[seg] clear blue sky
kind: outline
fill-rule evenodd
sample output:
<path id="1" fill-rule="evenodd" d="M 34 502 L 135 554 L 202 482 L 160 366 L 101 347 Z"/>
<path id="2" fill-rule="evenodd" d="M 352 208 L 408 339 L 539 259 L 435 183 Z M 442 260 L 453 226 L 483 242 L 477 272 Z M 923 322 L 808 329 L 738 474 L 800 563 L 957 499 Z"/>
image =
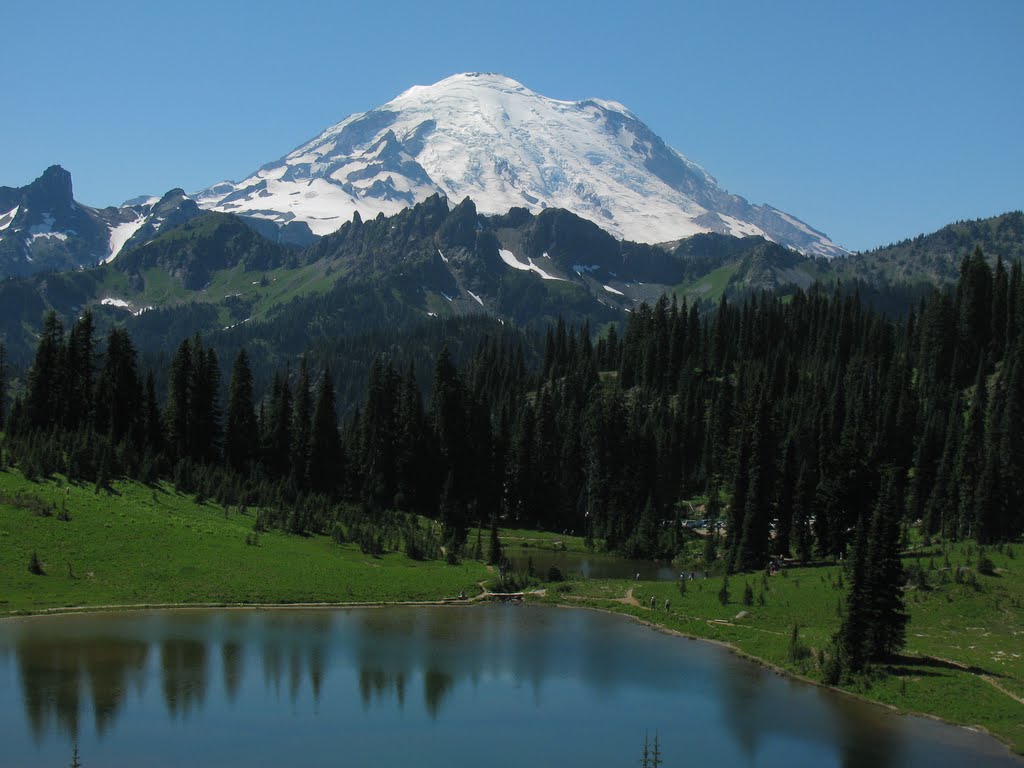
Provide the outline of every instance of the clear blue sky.
<path id="1" fill-rule="evenodd" d="M 7 3 L 1 18 L 0 185 L 22 186 L 55 162 L 72 171 L 78 200 L 98 207 L 180 186 L 192 192 L 222 179 L 242 177 L 348 115 L 382 104 L 411 85 L 431 83 L 459 71 L 495 71 L 515 78 L 539 93 L 564 100 L 597 96 L 622 102 L 671 145 L 706 168 L 728 190 L 797 215 L 850 249 L 868 248 L 935 229 L 951 221 L 1024 208 L 1024 4 L 1019 0 L 808 2 L 531 2 L 228 2 L 40 2 Z"/>

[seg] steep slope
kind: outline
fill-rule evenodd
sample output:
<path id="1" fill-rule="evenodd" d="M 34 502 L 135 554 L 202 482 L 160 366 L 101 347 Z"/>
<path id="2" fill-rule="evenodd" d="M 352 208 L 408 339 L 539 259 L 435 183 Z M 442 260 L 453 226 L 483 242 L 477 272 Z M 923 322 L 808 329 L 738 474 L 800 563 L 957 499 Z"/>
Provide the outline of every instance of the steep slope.
<path id="1" fill-rule="evenodd" d="M 836 262 L 835 266 L 841 273 L 872 283 L 918 282 L 947 283 L 955 281 L 958 277 L 960 264 L 963 258 L 970 255 L 976 247 L 981 247 L 986 256 L 993 262 L 999 256 L 1007 263 L 1024 260 L 1024 212 L 1016 211 L 993 217 L 952 223 L 933 233 L 925 234 L 883 247 L 855 254 Z"/>
<path id="2" fill-rule="evenodd" d="M 436 193 L 446 197 L 453 204 L 469 196 L 483 214 L 503 214 L 516 206 L 536 213 L 548 208 L 563 208 L 596 223 L 619 238 L 648 243 L 663 242 L 703 232 L 762 236 L 811 255 L 836 256 L 845 252 L 821 233 L 769 206 L 757 206 L 722 190 L 705 170 L 668 146 L 622 104 L 596 99 L 574 102 L 549 99 L 501 75 L 472 73 L 453 76 L 431 86 L 415 86 L 376 110 L 355 114 L 238 183 L 221 182 L 196 196 L 202 207 L 269 219 L 280 224 L 304 220 L 317 235 L 330 234 L 357 211 L 364 218 L 393 214 Z"/>
<path id="3" fill-rule="evenodd" d="M 199 207 L 178 188 L 159 198 L 142 198 L 121 206 L 98 209 L 81 204 L 74 199 L 71 174 L 57 165 L 48 168 L 38 179 L 21 188 L 0 187 L 0 275 L 23 275 L 44 271 L 71 270 L 111 261 L 122 251 L 149 241 L 160 232 L 174 227 L 200 214 Z"/>
<path id="4" fill-rule="evenodd" d="M 70 174 L 59 166 L 51 166 L 38 178 L 22 188 L 0 187 L 0 271 L 7 275 L 27 274 L 35 271 L 73 268 L 100 260 L 107 252 L 109 239 L 107 224 L 92 210 L 74 201 Z"/>
<path id="5" fill-rule="evenodd" d="M 37 179 L 23 188 L 0 187 L 0 276 L 26 275 L 40 272 L 72 270 L 111 262 L 121 254 L 151 241 L 159 235 L 195 218 L 202 213 L 196 202 L 179 189 L 171 190 L 161 197 L 139 197 L 118 206 L 97 209 L 81 204 L 74 199 L 71 175 L 60 166 L 51 166 Z M 282 245 L 298 248 L 310 245 L 316 238 L 304 222 L 293 222 L 280 226 L 266 219 L 243 217 L 242 221 L 265 238 Z"/>
<path id="6" fill-rule="evenodd" d="M 245 332 L 245 337 L 262 339 L 271 354 L 295 354 L 313 341 L 467 315 L 488 316 L 510 326 L 541 326 L 558 318 L 597 325 L 621 320 L 641 300 L 653 300 L 668 290 L 692 301 L 715 301 L 722 293 L 809 283 L 812 278 L 805 270 L 814 261 L 761 238 L 706 234 L 680 243 L 673 249 L 618 240 L 593 223 L 565 210 L 547 209 L 536 215 L 521 207 L 500 216 L 483 216 L 469 199 L 452 209 L 439 194 L 389 217 L 363 221 L 359 216 L 302 252 L 268 240 L 237 216 L 205 211 L 134 245 L 131 241 L 117 258 L 97 268 L 44 274 L 0 282 L 0 317 L 12 358 L 24 362 L 35 343 L 31 336 L 46 308 L 54 308 L 70 323 L 90 304 L 106 320 L 128 323 L 143 351 L 156 351 L 191 333 Z"/>

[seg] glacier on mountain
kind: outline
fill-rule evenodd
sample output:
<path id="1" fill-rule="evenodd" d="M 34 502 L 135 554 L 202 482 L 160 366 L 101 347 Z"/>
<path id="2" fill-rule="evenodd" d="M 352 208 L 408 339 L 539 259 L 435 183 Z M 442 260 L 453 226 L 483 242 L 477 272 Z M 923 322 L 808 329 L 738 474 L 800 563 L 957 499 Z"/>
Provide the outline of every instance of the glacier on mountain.
<path id="1" fill-rule="evenodd" d="M 563 208 L 594 222 L 617 237 L 646 243 L 665 242 L 709 231 L 739 236 L 760 235 L 810 255 L 833 256 L 846 252 L 827 237 L 796 218 L 766 205 L 754 205 L 721 189 L 709 173 L 666 144 L 622 104 L 605 100 L 561 101 L 541 96 L 508 77 L 492 74 L 457 74 L 433 85 L 413 87 L 377 109 L 351 115 L 277 161 L 269 163 L 238 183 L 223 181 L 197 194 L 196 201 L 204 208 L 270 220 L 280 225 L 304 221 L 316 235 L 331 234 L 358 212 L 363 219 L 393 214 L 439 192 L 453 205 L 469 196 L 482 214 L 502 214 L 517 206 L 536 212 L 551 207 Z"/>

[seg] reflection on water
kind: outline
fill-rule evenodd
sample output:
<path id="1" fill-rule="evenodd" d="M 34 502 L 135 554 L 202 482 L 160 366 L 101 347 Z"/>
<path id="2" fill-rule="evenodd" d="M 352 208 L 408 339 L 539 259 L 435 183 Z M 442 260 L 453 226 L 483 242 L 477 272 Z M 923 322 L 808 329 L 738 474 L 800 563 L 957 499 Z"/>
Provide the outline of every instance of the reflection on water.
<path id="1" fill-rule="evenodd" d="M 30 637 L 19 641 L 14 648 L 22 683 L 24 708 L 33 736 L 40 742 L 51 727 L 62 730 L 72 742 L 78 738 L 84 697 L 89 697 L 97 735 L 104 734 L 124 704 L 129 687 L 133 683 L 140 691 L 144 682 L 143 672 L 148 652 L 147 644 L 117 637 L 97 636 L 76 638 L 73 643 L 41 637 Z"/>
<path id="2" fill-rule="evenodd" d="M 928 721 L 897 717 L 876 707 L 778 677 L 707 644 L 666 636 L 618 618 L 589 612 L 494 605 L 479 608 L 227 611 L 202 610 L 41 618 L 0 622 L 0 705 L 8 716 L 0 721 L 5 765 L 66 765 L 73 744 L 79 744 L 84 765 L 174 764 L 333 765 L 339 740 L 344 740 L 347 764 L 469 765 L 468 755 L 488 754 L 488 765 L 540 764 L 633 765 L 645 730 L 659 731 L 668 764 L 890 766 L 1019 765 L 1003 748 L 989 740 Z"/>
<path id="3" fill-rule="evenodd" d="M 633 560 L 610 555 L 580 553 L 576 552 L 543 550 L 528 548 L 508 548 L 505 553 L 515 572 L 527 573 L 532 568 L 535 573 L 542 576 L 546 575 L 551 567 L 557 567 L 565 577 L 577 577 L 599 579 L 639 579 L 647 581 L 674 581 L 680 577 L 680 572 L 667 561 Z"/>

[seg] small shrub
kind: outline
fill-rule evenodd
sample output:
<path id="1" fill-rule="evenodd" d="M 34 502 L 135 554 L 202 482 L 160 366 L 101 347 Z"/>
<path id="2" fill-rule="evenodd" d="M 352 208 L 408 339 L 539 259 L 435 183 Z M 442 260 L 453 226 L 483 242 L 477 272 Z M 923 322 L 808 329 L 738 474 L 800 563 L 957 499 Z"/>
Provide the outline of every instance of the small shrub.
<path id="1" fill-rule="evenodd" d="M 754 597 L 753 591 L 751 586 L 748 581 L 745 586 L 743 597 L 743 604 L 749 606 L 753 605 Z"/>
<path id="2" fill-rule="evenodd" d="M 341 522 L 335 522 L 335 523 L 331 531 L 331 539 L 337 544 L 344 544 L 348 539 L 345 529 Z"/>
<path id="3" fill-rule="evenodd" d="M 28 568 L 29 572 L 35 575 L 44 575 L 45 571 L 36 551 L 33 551 L 29 559 Z"/>
<path id="4" fill-rule="evenodd" d="M 718 597 L 720 604 L 724 606 L 728 604 L 730 600 L 729 586 L 727 577 L 723 577 L 722 585 L 718 593 Z"/>
<path id="5" fill-rule="evenodd" d="M 548 570 L 547 577 L 547 581 L 552 582 L 560 582 L 564 580 L 563 574 L 557 566 L 552 565 Z"/>
<path id="6" fill-rule="evenodd" d="M 988 576 L 992 576 L 996 575 L 995 567 L 993 561 L 988 557 L 984 555 L 981 555 L 978 560 L 977 565 L 977 573 Z"/>
<path id="7" fill-rule="evenodd" d="M 791 633 L 788 651 L 788 657 L 790 662 L 795 663 L 799 662 L 810 656 L 810 650 L 800 641 L 799 634 L 799 628 L 797 624 L 794 624 Z"/>

